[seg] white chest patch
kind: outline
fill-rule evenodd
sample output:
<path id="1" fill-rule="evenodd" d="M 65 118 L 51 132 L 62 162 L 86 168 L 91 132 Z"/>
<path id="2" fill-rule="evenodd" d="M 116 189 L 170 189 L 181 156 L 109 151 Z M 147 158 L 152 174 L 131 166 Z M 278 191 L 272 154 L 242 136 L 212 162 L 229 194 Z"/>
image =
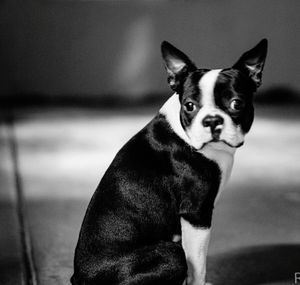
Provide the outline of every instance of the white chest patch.
<path id="1" fill-rule="evenodd" d="M 234 156 L 236 149 L 234 148 L 229 147 L 229 146 L 222 142 L 218 142 L 216 143 L 212 143 L 208 144 L 202 149 L 199 152 L 209 159 L 212 160 L 217 163 L 220 169 L 221 173 L 221 180 L 218 193 L 214 203 L 216 203 L 219 197 L 221 192 L 228 181 L 230 177 L 233 165 L 234 160 Z"/>

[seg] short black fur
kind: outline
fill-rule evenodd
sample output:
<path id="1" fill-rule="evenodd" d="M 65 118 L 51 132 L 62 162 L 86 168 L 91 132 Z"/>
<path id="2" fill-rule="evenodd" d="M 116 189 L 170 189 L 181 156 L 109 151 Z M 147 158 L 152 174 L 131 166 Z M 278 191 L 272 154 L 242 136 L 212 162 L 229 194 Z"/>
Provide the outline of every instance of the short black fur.
<path id="1" fill-rule="evenodd" d="M 237 125 L 241 126 L 244 133 L 246 133 L 249 131 L 252 124 L 254 115 L 253 100 L 253 94 L 255 91 L 252 81 L 240 71 L 232 68 L 224 69 L 220 72 L 215 88 L 214 94 L 216 106 L 217 106 L 231 117 L 232 121 Z M 235 111 L 230 108 L 230 104 L 233 99 L 237 99 L 241 101 L 244 107 L 239 111 Z"/>
<path id="2" fill-rule="evenodd" d="M 183 87 L 178 94 L 181 105 L 180 116 L 180 120 L 183 128 L 185 129 L 189 126 L 190 126 L 194 118 L 201 107 L 202 107 L 201 102 L 201 95 L 202 97 L 201 91 L 199 87 L 199 82 L 202 76 L 208 71 L 210 70 L 207 69 L 198 69 L 195 71 L 190 73 L 185 80 L 183 84 Z M 195 106 L 195 110 L 192 112 L 187 112 L 185 109 L 185 104 L 189 102 L 192 102 Z"/>
<path id="3" fill-rule="evenodd" d="M 129 141 L 118 153 L 102 179 L 90 203 L 85 216 L 75 254 L 73 284 L 100 284 L 104 285 L 123 284 L 176 284 L 181 285 L 186 275 L 186 263 L 181 245 L 171 241 L 173 234 L 180 234 L 180 217 L 183 217 L 192 224 L 199 227 L 210 227 L 211 223 L 214 199 L 217 193 L 220 181 L 220 171 L 218 165 L 196 152 L 173 132 L 164 116 L 158 114 L 149 124 Z"/>
<path id="4" fill-rule="evenodd" d="M 71 279 L 72 285 L 182 285 L 187 273 L 187 264 L 184 251 L 180 243 L 171 241 L 174 234 L 181 234 L 180 218 L 183 218 L 196 228 L 210 228 L 214 203 L 221 182 L 221 172 L 217 164 L 199 153 L 175 134 L 164 115 L 158 114 L 151 122 L 131 139 L 118 153 L 104 175 L 91 200 L 84 218 L 75 252 L 74 265 L 74 273 Z M 215 85 L 214 94 L 216 105 L 230 116 L 235 124 L 240 125 L 244 132 L 249 132 L 253 119 L 252 94 L 260 84 L 267 46 L 265 39 L 254 48 L 244 54 L 232 68 L 222 70 Z M 183 129 L 190 125 L 195 115 L 201 107 L 201 93 L 198 82 L 208 69 L 197 69 L 188 57 L 169 43 L 165 42 L 162 45 L 162 52 L 167 70 L 170 87 L 179 94 L 181 108 L 179 116 Z M 233 98 L 241 100 L 244 105 L 244 109 L 237 112 L 228 107 Z M 185 104 L 191 100 L 196 106 L 195 112 L 186 112 Z"/>

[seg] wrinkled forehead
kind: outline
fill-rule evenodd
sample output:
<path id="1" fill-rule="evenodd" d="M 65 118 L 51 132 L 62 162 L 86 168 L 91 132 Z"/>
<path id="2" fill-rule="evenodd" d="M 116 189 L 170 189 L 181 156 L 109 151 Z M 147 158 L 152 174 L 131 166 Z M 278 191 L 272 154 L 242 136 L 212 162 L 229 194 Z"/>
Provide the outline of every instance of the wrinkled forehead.
<path id="1" fill-rule="evenodd" d="M 182 94 L 180 94 L 182 98 L 182 101 L 189 98 L 197 102 L 200 100 L 201 96 L 201 91 L 199 87 L 199 83 L 204 74 L 208 71 L 206 70 L 196 70 L 196 71 L 189 74 L 184 83 L 183 87 Z"/>
<path id="2" fill-rule="evenodd" d="M 215 83 L 215 87 L 214 91 L 215 93 L 219 93 L 224 90 L 229 90 L 246 95 L 254 92 L 253 85 L 248 76 L 247 76 L 240 71 L 235 69 L 230 68 L 221 70 Z"/>
<path id="3" fill-rule="evenodd" d="M 214 106 L 215 88 L 219 79 L 220 75 L 221 69 L 217 69 L 215 70 L 211 70 L 205 73 L 201 78 L 199 82 L 199 89 L 201 93 L 201 102 L 200 100 L 201 105 L 206 106 Z"/>
<path id="4" fill-rule="evenodd" d="M 219 75 L 222 69 L 215 69 L 211 70 L 203 69 L 199 69 L 188 76 L 184 84 L 182 98 L 182 102 L 186 101 L 187 99 L 192 100 L 196 103 L 200 104 L 204 104 L 206 100 L 208 96 L 212 96 L 214 92 L 215 87 L 218 81 Z"/>

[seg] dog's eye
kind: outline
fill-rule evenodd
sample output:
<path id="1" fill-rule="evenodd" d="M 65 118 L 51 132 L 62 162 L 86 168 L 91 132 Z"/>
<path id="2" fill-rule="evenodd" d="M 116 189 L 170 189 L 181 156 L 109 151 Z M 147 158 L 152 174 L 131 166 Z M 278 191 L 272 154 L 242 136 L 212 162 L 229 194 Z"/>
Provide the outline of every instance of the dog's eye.
<path id="1" fill-rule="evenodd" d="M 189 112 L 193 112 L 194 111 L 196 107 L 195 104 L 191 103 L 193 102 L 189 102 L 184 105 L 186 111 Z"/>
<path id="2" fill-rule="evenodd" d="M 233 99 L 230 104 L 230 108 L 234 111 L 241 111 L 244 107 L 244 102 L 242 100 L 238 99 Z"/>

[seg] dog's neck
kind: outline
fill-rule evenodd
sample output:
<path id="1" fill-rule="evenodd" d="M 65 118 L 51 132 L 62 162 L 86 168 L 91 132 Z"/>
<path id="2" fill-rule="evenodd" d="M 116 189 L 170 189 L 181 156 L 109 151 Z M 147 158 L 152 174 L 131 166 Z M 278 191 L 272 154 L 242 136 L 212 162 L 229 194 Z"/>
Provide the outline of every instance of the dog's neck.
<path id="1" fill-rule="evenodd" d="M 179 95 L 175 92 L 164 104 L 159 111 L 160 114 L 164 115 L 170 126 L 176 135 L 177 135 L 189 145 L 191 145 L 190 140 L 182 126 L 180 119 L 180 111 L 181 105 L 179 99 Z M 211 142 L 203 147 L 202 149 L 198 151 L 208 158 L 215 160 L 214 158 L 221 155 L 230 156 L 234 156 L 236 149 L 229 146 L 221 142 Z"/>
<path id="2" fill-rule="evenodd" d="M 161 108 L 159 111 L 160 114 L 164 115 L 174 133 L 177 135 L 189 145 L 190 145 L 190 141 L 182 126 L 180 122 L 180 111 L 181 107 L 179 99 L 179 95 L 175 92 L 165 103 Z"/>
<path id="3" fill-rule="evenodd" d="M 220 192 L 227 182 L 230 176 L 232 169 L 234 160 L 234 156 L 236 149 L 229 146 L 222 142 L 212 142 L 205 145 L 201 150 L 197 151 L 207 158 L 217 163 L 220 169 L 221 173 L 221 180 L 218 194 L 216 200 L 217 202 Z M 183 128 L 180 121 L 180 109 L 181 107 L 178 94 L 174 93 L 166 102 L 162 107 L 159 112 L 160 114 L 164 115 L 170 126 L 175 133 L 183 140 L 190 145 L 189 137 L 188 137 Z"/>

